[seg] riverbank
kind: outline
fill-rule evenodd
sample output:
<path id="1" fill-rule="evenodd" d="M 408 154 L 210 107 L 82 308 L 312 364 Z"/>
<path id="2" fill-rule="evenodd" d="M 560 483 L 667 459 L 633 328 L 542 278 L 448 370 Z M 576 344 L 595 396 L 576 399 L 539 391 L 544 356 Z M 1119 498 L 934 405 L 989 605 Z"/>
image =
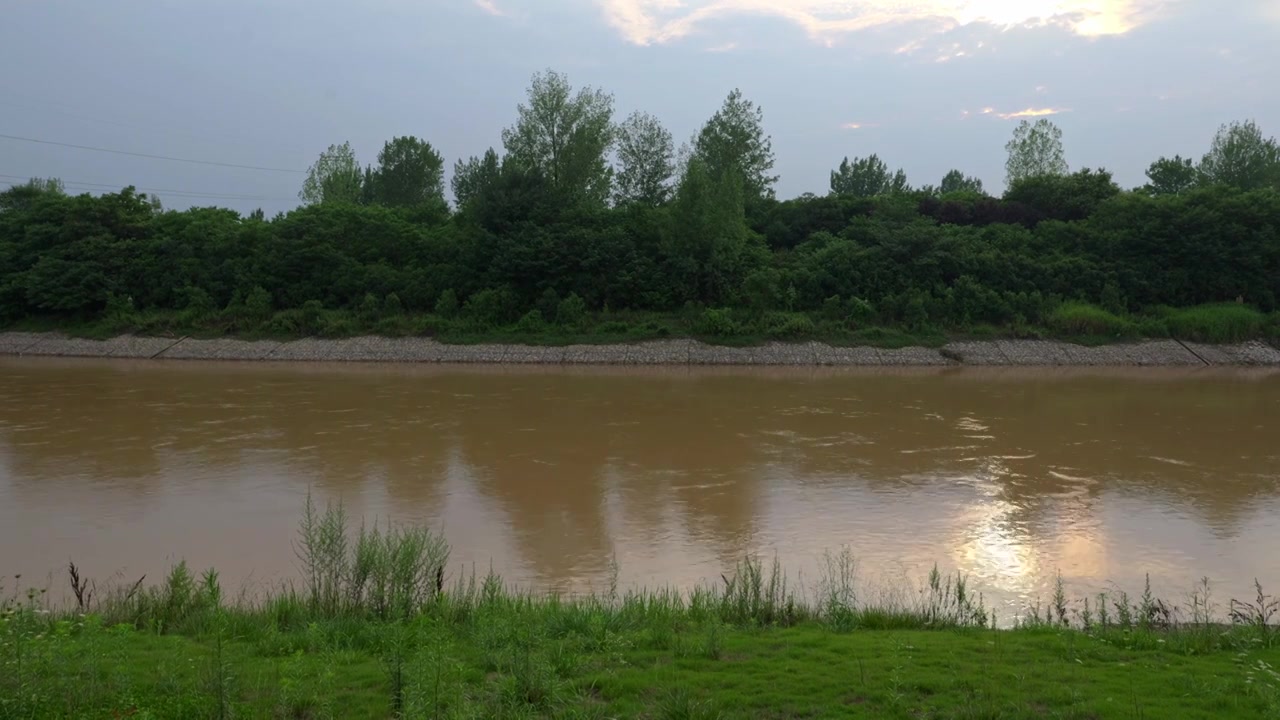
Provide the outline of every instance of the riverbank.
<path id="1" fill-rule="evenodd" d="M 0 332 L 0 355 L 191 360 L 442 363 L 476 364 L 665 365 L 855 366 L 999 366 L 1162 367 L 1255 366 L 1280 367 L 1280 349 L 1262 341 L 1218 345 L 1168 340 L 1154 340 L 1090 346 L 1047 340 L 991 340 L 948 343 L 938 348 L 920 347 L 890 348 L 834 346 L 819 342 L 766 344 L 752 347 L 715 346 L 694 340 L 664 340 L 622 344 L 539 346 L 512 344 L 449 345 L 427 338 L 391 338 L 370 336 L 338 339 L 308 338 L 294 341 L 148 337 L 124 335 L 105 340 L 78 338 L 56 333 Z"/>
<path id="2" fill-rule="evenodd" d="M 395 601 L 399 587 L 374 573 L 367 591 L 327 607 L 323 579 L 317 595 L 286 588 L 260 599 L 226 602 L 215 571 L 195 578 L 181 566 L 154 588 L 124 587 L 100 602 L 90 582 L 76 578 L 87 609 L 58 613 L 40 609 L 39 598 L 0 601 L 0 717 L 299 718 L 876 718 L 1271 718 L 1280 710 L 1280 633 L 1264 622 L 1251 623 L 1241 604 L 1235 625 L 1220 624 L 1151 597 L 1099 596 L 1095 605 L 1058 598 L 1011 629 L 993 629 L 976 599 L 949 579 L 931 578 L 911 605 L 864 606 L 852 583 L 829 585 L 818 604 L 800 601 L 758 565 L 744 564 L 721 585 L 690 593 L 648 592 L 573 599 L 545 598 L 506 588 L 497 577 L 460 582 L 401 613 Z"/>
<path id="3" fill-rule="evenodd" d="M 745 559 L 710 586 L 558 598 L 510 588 L 498 576 L 447 572 L 449 548 L 440 535 L 416 527 L 354 529 L 340 507 L 317 512 L 309 502 L 295 542 L 302 582 L 229 598 L 215 570 L 195 575 L 181 562 L 161 581 L 98 586 L 73 564 L 67 569 L 70 607 L 50 605 L 45 589 L 0 588 L 0 717 L 299 718 L 649 718 L 818 717 L 954 718 L 1269 717 L 1280 711 L 1280 634 L 1274 624 L 1278 604 L 1258 588 L 1256 597 L 1217 604 L 1206 581 L 1182 602 L 1117 592 L 1071 599 L 1059 579 L 1054 594 L 1014 619 L 996 617 L 963 578 L 932 573 L 917 587 L 878 590 L 859 584 L 856 563 L 848 551 L 828 556 L 814 587 L 794 587 L 779 565 Z"/>

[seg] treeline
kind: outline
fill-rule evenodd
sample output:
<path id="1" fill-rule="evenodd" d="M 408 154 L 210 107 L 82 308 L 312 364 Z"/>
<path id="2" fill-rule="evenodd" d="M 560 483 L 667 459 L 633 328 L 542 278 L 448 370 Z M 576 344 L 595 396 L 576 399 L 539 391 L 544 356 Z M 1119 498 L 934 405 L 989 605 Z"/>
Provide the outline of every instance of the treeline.
<path id="1" fill-rule="evenodd" d="M 426 141 L 406 136 L 387 143 L 374 166 L 360 167 L 349 145 L 334 145 L 312 167 L 301 194 L 307 205 L 272 219 L 212 207 L 168 212 L 130 188 L 118 194 L 67 196 L 55 182 L 35 182 L 0 193 L 0 316 L 7 322 L 100 323 L 117 330 L 202 329 L 213 332 L 339 335 L 368 330 L 482 335 L 495 332 L 660 335 L 677 331 L 713 337 L 854 337 L 880 325 L 918 333 L 985 328 L 1018 334 L 1049 330 L 1086 334 L 1169 331 L 1169 309 L 1232 302 L 1257 320 L 1232 335 L 1263 333 L 1280 296 L 1280 152 L 1251 122 L 1225 126 L 1200 163 L 1177 158 L 1153 163 L 1148 187 L 1123 192 L 1104 170 L 1068 171 L 1059 130 L 1045 120 L 1019 126 L 1008 146 L 1009 187 L 1002 197 L 988 196 L 978 180 L 953 170 L 936 186 L 914 187 L 877 157 L 846 159 L 831 174 L 831 194 L 780 201 L 774 197 L 773 154 L 760 109 L 736 91 L 687 145 L 676 151 L 671 135 L 652 116 L 637 114 L 615 125 L 610 95 L 589 88 L 574 92 L 562 75 L 538 74 L 514 126 L 503 133 L 503 149 L 456 163 L 452 180 L 455 208 L 444 200 L 444 160 Z M 1093 305 L 1095 323 L 1081 323 L 1080 302 Z"/>

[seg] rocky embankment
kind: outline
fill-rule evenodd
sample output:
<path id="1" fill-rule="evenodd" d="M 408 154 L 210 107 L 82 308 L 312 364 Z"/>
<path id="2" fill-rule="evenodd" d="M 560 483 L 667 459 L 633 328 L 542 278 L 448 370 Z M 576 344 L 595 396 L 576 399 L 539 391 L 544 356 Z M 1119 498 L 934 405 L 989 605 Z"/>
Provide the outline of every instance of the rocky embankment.
<path id="1" fill-rule="evenodd" d="M 504 364 L 900 366 L 1155 366 L 1178 367 L 1211 366 L 1280 366 L 1280 350 L 1259 340 L 1233 345 L 1209 345 L 1169 340 L 1158 340 L 1090 347 L 1053 341 L 1009 340 L 952 343 L 938 349 L 917 347 L 890 350 L 867 347 L 836 347 L 821 343 L 774 343 L 745 348 L 714 346 L 691 340 L 667 340 L 628 344 L 551 347 L 500 344 L 446 345 L 427 338 L 360 337 L 340 339 L 306 339 L 291 341 L 141 337 L 126 335 L 103 341 L 74 338 L 56 333 L 0 332 L 0 355 L 155 359 Z"/>

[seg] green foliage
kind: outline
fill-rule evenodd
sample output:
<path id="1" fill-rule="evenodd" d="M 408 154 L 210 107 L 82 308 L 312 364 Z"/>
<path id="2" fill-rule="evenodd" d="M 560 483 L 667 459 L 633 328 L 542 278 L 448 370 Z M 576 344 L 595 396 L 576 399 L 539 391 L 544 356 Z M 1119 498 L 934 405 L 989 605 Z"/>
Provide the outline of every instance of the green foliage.
<path id="1" fill-rule="evenodd" d="M 1171 336 L 1181 339 L 1207 343 L 1235 343 L 1260 337 L 1266 333 L 1267 318 L 1255 309 L 1241 304 L 1231 303 L 1221 303 L 1174 310 L 1162 319 Z"/>
<path id="2" fill-rule="evenodd" d="M 773 186 L 779 177 L 770 174 L 774 165 L 771 137 L 763 130 L 763 110 L 744 97 L 739 89 L 734 89 L 728 96 L 723 105 L 704 126 L 694 140 L 692 154 L 699 162 L 714 183 L 735 182 L 747 199 L 773 198 Z"/>
<path id="3" fill-rule="evenodd" d="M 584 300 L 574 292 L 558 303 L 556 310 L 556 322 L 562 326 L 572 328 L 580 327 L 586 321 L 587 308 Z"/>
<path id="4" fill-rule="evenodd" d="M 443 204 L 443 179 L 444 159 L 429 143 L 412 136 L 394 138 L 386 143 L 378 156 L 378 168 L 370 173 L 368 194 L 373 202 L 392 207 L 419 207 L 432 203 Z"/>
<path id="5" fill-rule="evenodd" d="M 364 176 L 349 142 L 345 142 L 340 145 L 331 145 L 310 168 L 298 198 L 309 204 L 328 203 L 358 203 L 362 197 Z"/>
<path id="6" fill-rule="evenodd" d="M 449 216 L 438 197 L 437 157 L 423 141 L 399 137 L 388 143 L 378 169 L 359 170 L 348 145 L 331 147 L 309 177 L 314 203 L 270 219 L 210 207 L 160 213 L 137 191 L 68 197 L 51 186 L 20 185 L 0 193 L 0 321 L 73 330 L 99 336 L 115 332 L 218 335 L 417 334 L 468 342 L 499 339 L 515 330 L 528 339 L 531 317 L 517 330 L 516 322 L 536 308 L 544 321 L 543 340 L 642 338 L 693 333 L 748 343 L 785 334 L 838 341 L 931 341 L 948 333 L 1030 336 L 1088 331 L 1091 322 L 1059 306 L 1065 298 L 1100 307 L 1120 322 L 1103 321 L 1101 338 L 1146 334 L 1235 338 L 1273 334 L 1272 324 L 1234 319 L 1218 330 L 1191 315 L 1179 325 L 1154 307 L 1187 308 L 1236 300 L 1264 314 L 1280 310 L 1280 192 L 1189 181 L 1189 162 L 1174 157 L 1143 191 L 1122 192 L 1106 171 L 1024 173 L 1001 199 L 982 195 L 977 181 L 952 170 L 937 191 L 897 192 L 891 173 L 875 156 L 838 170 L 838 194 L 771 200 L 772 154 L 759 109 L 735 92 L 698 137 L 670 200 L 665 199 L 668 157 L 661 125 L 637 114 L 620 131 L 622 177 L 618 207 L 606 207 L 599 160 L 615 134 L 599 127 L 610 100 L 596 91 L 573 92 L 561 76 L 540 77 L 515 129 L 506 163 L 494 151 L 456 166 L 454 190 L 463 211 Z M 1267 141 L 1247 124 L 1229 127 L 1212 152 L 1214 168 L 1232 166 L 1223 158 L 1265 156 Z M 1055 157 L 1053 128 L 1028 125 L 1013 149 L 1035 160 Z M 382 176 L 418 189 L 393 199 L 377 186 Z M 772 324 L 770 313 L 794 313 L 819 322 L 811 333 L 800 320 Z M 337 182 L 349 171 L 360 174 L 358 198 Z M 854 165 L 874 169 L 875 183 L 855 184 Z M 729 311 L 705 330 L 702 314 L 707 307 Z M 573 139 L 556 134 L 567 128 L 582 129 Z"/>
<path id="7" fill-rule="evenodd" d="M 616 179 L 615 201 L 618 205 L 637 204 L 656 207 L 665 203 L 671 195 L 671 179 L 675 172 L 675 149 L 672 135 L 657 119 L 647 113 L 635 112 L 619 126 L 617 152 L 620 165 Z"/>
<path id="8" fill-rule="evenodd" d="M 1134 328 L 1131 323 L 1101 308 L 1086 303 L 1072 302 L 1061 305 L 1048 318 L 1049 325 L 1056 331 L 1069 336 L 1121 337 L 1133 334 Z"/>
<path id="9" fill-rule="evenodd" d="M 877 195 L 903 193 L 910 190 L 904 171 L 900 169 L 893 173 L 889 171 L 888 167 L 877 155 L 873 154 L 866 158 L 855 158 L 852 164 L 846 156 L 836 171 L 831 172 L 830 189 L 832 194 L 854 197 L 872 197 Z"/>
<path id="10" fill-rule="evenodd" d="M 451 287 L 442 291 L 434 307 L 435 313 L 440 316 L 449 319 L 456 317 L 460 311 L 460 307 L 458 297 L 456 293 Z"/>
<path id="11" fill-rule="evenodd" d="M 451 184 L 456 206 L 460 209 L 465 207 L 470 200 L 488 189 L 497 180 L 500 170 L 499 155 L 490 147 L 482 157 L 472 157 L 466 161 L 459 160 L 455 165 Z"/>
<path id="12" fill-rule="evenodd" d="M 575 94 L 566 76 L 551 70 L 534 75 L 527 97 L 527 104 L 519 104 L 517 125 L 503 131 L 503 140 L 509 159 L 523 168 L 538 171 L 561 196 L 591 205 L 601 205 L 610 197 L 613 172 L 605 157 L 614 142 L 614 128 L 612 124 L 613 96 L 603 91 L 586 86 Z"/>
<path id="13" fill-rule="evenodd" d="M 1095 171 L 1086 168 L 1069 175 L 1059 174 L 1030 176 L 1014 181 L 1005 193 L 1004 200 L 1025 204 L 1044 217 L 1057 220 L 1072 221 L 1087 219 L 1102 203 L 1120 194 L 1120 188 L 1113 182 L 1111 174 L 1104 170 Z"/>
<path id="14" fill-rule="evenodd" d="M 1006 183 L 1011 187 L 1021 180 L 1042 176 L 1066 175 L 1069 171 L 1062 142 L 1062 131 L 1048 119 L 1042 118 L 1033 123 L 1024 119 L 1020 122 L 1006 148 L 1008 155 L 1006 163 Z"/>
<path id="15" fill-rule="evenodd" d="M 1205 182 L 1222 184 L 1246 190 L 1267 188 L 1280 189 L 1280 144 L 1273 138 L 1264 137 L 1256 123 L 1250 120 L 1223 125 L 1213 139 L 1210 150 L 1202 159 L 1198 169 Z"/>
<path id="16" fill-rule="evenodd" d="M 938 189 L 939 194 L 963 193 L 976 194 L 984 194 L 983 182 L 977 178 L 964 175 L 962 171 L 953 168 L 942 179 Z"/>
<path id="17" fill-rule="evenodd" d="M 476 293 L 469 298 L 462 309 L 463 316 L 473 323 L 491 327 L 501 325 L 510 320 L 514 313 L 515 302 L 509 290 L 486 289 Z"/>
<path id="18" fill-rule="evenodd" d="M 1183 193 L 1195 187 L 1201 180 L 1200 173 L 1193 160 L 1176 155 L 1173 159 L 1163 157 L 1152 163 L 1146 171 L 1149 181 L 1143 190 L 1153 195 L 1171 195 Z"/>
<path id="19" fill-rule="evenodd" d="M 733 320 L 731 311 L 724 308 L 709 308 L 703 311 L 698 324 L 698 332 L 703 335 L 720 338 L 732 337 L 739 332 L 738 324 Z"/>

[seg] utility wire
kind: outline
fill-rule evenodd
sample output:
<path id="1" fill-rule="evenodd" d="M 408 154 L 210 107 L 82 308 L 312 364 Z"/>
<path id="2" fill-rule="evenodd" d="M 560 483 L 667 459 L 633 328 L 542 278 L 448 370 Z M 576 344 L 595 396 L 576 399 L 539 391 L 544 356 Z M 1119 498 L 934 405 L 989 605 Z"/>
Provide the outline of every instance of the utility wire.
<path id="1" fill-rule="evenodd" d="M 133 185 L 135 189 L 140 191 L 196 197 L 233 200 L 256 200 L 278 202 L 294 202 L 297 198 L 286 198 L 230 193 L 204 193 L 197 191 L 144 187 Z M 99 188 L 118 190 L 130 185 L 98 183 L 58 178 L 65 186 L 91 189 Z M 8 175 L 0 173 L 0 178 L 19 180 L 28 180 L 35 176 Z M 19 184 L 12 184 L 12 188 Z"/>
<path id="2" fill-rule="evenodd" d="M 190 159 L 94 147 L 39 139 L 0 134 L 0 138 L 11 140 L 50 145 L 107 153 L 186 163 L 273 172 L 278 172 L 302 174 L 307 171 L 299 170 L 246 165 L 211 161 Z"/>

